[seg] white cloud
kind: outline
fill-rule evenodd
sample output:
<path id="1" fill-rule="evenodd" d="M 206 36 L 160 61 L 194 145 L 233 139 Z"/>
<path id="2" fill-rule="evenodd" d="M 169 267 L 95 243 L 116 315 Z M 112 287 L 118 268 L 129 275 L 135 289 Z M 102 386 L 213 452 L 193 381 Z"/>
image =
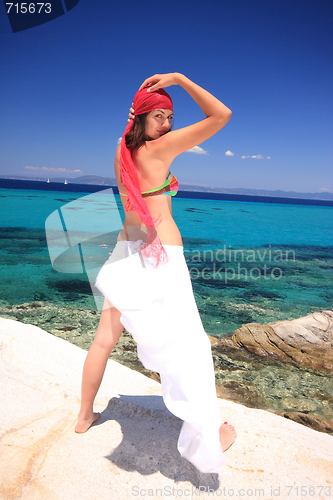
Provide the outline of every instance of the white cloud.
<path id="1" fill-rule="evenodd" d="M 189 152 L 197 154 L 208 154 L 206 155 L 210 154 L 202 148 L 198 146 L 194 146 L 196 147 L 191 148 L 185 152 Z"/>
<path id="2" fill-rule="evenodd" d="M 225 154 L 227 156 L 234 156 L 234 152 L 233 154 L 229 149 Z"/>
<path id="3" fill-rule="evenodd" d="M 24 169 L 45 172 L 43 171 L 52 172 L 66 172 L 70 173 L 77 172 L 83 172 L 82 170 L 78 169 L 73 170 L 69 170 L 64 168 L 60 168 L 44 167 L 37 167 L 25 166 Z"/>
<path id="4" fill-rule="evenodd" d="M 240 157 L 243 159 L 249 158 L 260 159 L 270 159 L 272 158 L 268 156 L 266 157 L 265 157 L 259 154 L 260 155 L 251 155 L 253 156 L 247 155 L 248 156 L 244 155 Z"/>

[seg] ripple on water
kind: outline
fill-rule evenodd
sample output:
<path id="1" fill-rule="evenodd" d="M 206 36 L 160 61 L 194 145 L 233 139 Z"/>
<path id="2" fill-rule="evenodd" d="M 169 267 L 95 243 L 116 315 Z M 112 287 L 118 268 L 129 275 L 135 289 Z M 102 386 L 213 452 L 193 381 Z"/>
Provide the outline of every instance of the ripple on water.
<path id="1" fill-rule="evenodd" d="M 213 335 L 224 335 L 248 322 L 264 323 L 304 316 L 314 311 L 331 307 L 333 302 L 333 256 L 332 247 L 295 245 L 267 245 L 233 249 L 227 247 L 225 253 L 220 253 L 223 246 L 221 241 L 213 239 L 184 238 L 185 253 L 199 310 L 205 330 Z M 87 276 L 83 274 L 61 274 L 52 269 L 47 248 L 44 230 L 20 227 L 4 228 L 0 242 L 1 271 L 2 279 L 0 286 L 0 301 L 9 304 L 18 304 L 42 298 L 60 304 L 66 304 L 68 300 L 88 309 L 96 308 Z M 106 260 L 112 248 L 111 241 L 106 238 L 105 242 L 96 240 L 95 253 L 101 263 Z"/>

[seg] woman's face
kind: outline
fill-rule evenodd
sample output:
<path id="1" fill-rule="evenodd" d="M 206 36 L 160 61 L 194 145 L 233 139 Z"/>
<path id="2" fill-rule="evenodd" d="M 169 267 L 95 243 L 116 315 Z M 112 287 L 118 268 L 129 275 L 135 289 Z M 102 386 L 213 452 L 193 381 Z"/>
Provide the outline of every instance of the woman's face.
<path id="1" fill-rule="evenodd" d="M 171 126 L 171 121 L 173 117 L 173 112 L 168 109 L 157 109 L 152 111 L 147 115 L 145 125 L 145 134 L 151 139 L 156 139 L 160 137 L 170 130 Z"/>

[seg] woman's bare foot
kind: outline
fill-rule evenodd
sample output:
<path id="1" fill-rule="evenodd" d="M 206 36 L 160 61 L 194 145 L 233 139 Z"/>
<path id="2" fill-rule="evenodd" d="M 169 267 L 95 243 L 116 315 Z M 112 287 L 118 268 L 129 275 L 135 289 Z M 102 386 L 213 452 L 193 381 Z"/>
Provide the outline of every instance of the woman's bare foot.
<path id="1" fill-rule="evenodd" d="M 90 428 L 92 424 L 100 418 L 100 413 L 93 413 L 91 417 L 87 418 L 81 418 L 79 417 L 78 421 L 75 427 L 75 432 L 78 433 L 84 433 Z"/>
<path id="2" fill-rule="evenodd" d="M 224 424 L 222 424 L 219 430 L 220 438 L 221 445 L 224 452 L 230 448 L 231 446 L 235 441 L 237 435 L 235 430 L 233 426 L 228 424 L 226 421 Z"/>

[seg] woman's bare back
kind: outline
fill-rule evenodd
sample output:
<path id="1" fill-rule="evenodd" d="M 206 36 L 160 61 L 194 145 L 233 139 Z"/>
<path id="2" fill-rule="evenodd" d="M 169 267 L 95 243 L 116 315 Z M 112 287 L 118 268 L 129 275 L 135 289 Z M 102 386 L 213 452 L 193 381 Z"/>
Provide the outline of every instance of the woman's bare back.
<path id="1" fill-rule="evenodd" d="M 161 221 L 156 228 L 157 232 L 162 244 L 173 245 L 182 245 L 182 240 L 180 232 L 172 216 L 172 201 L 170 196 L 163 194 L 146 197 L 145 201 L 153 219 L 159 217 Z M 132 155 L 138 174 L 141 191 L 153 189 L 163 184 L 168 174 L 169 165 L 166 165 L 158 160 L 153 161 L 142 146 L 139 151 L 134 151 Z M 138 215 L 133 211 L 125 212 L 126 198 L 121 197 L 125 213 L 125 220 L 123 225 L 123 229 L 120 233 L 118 240 L 135 240 L 139 238 L 139 232 L 137 228 L 142 227 L 142 223 Z M 120 154 L 120 144 L 116 152 L 114 168 L 119 192 L 123 194 L 127 194 L 127 190 L 124 184 L 121 182 L 119 158 Z"/>

